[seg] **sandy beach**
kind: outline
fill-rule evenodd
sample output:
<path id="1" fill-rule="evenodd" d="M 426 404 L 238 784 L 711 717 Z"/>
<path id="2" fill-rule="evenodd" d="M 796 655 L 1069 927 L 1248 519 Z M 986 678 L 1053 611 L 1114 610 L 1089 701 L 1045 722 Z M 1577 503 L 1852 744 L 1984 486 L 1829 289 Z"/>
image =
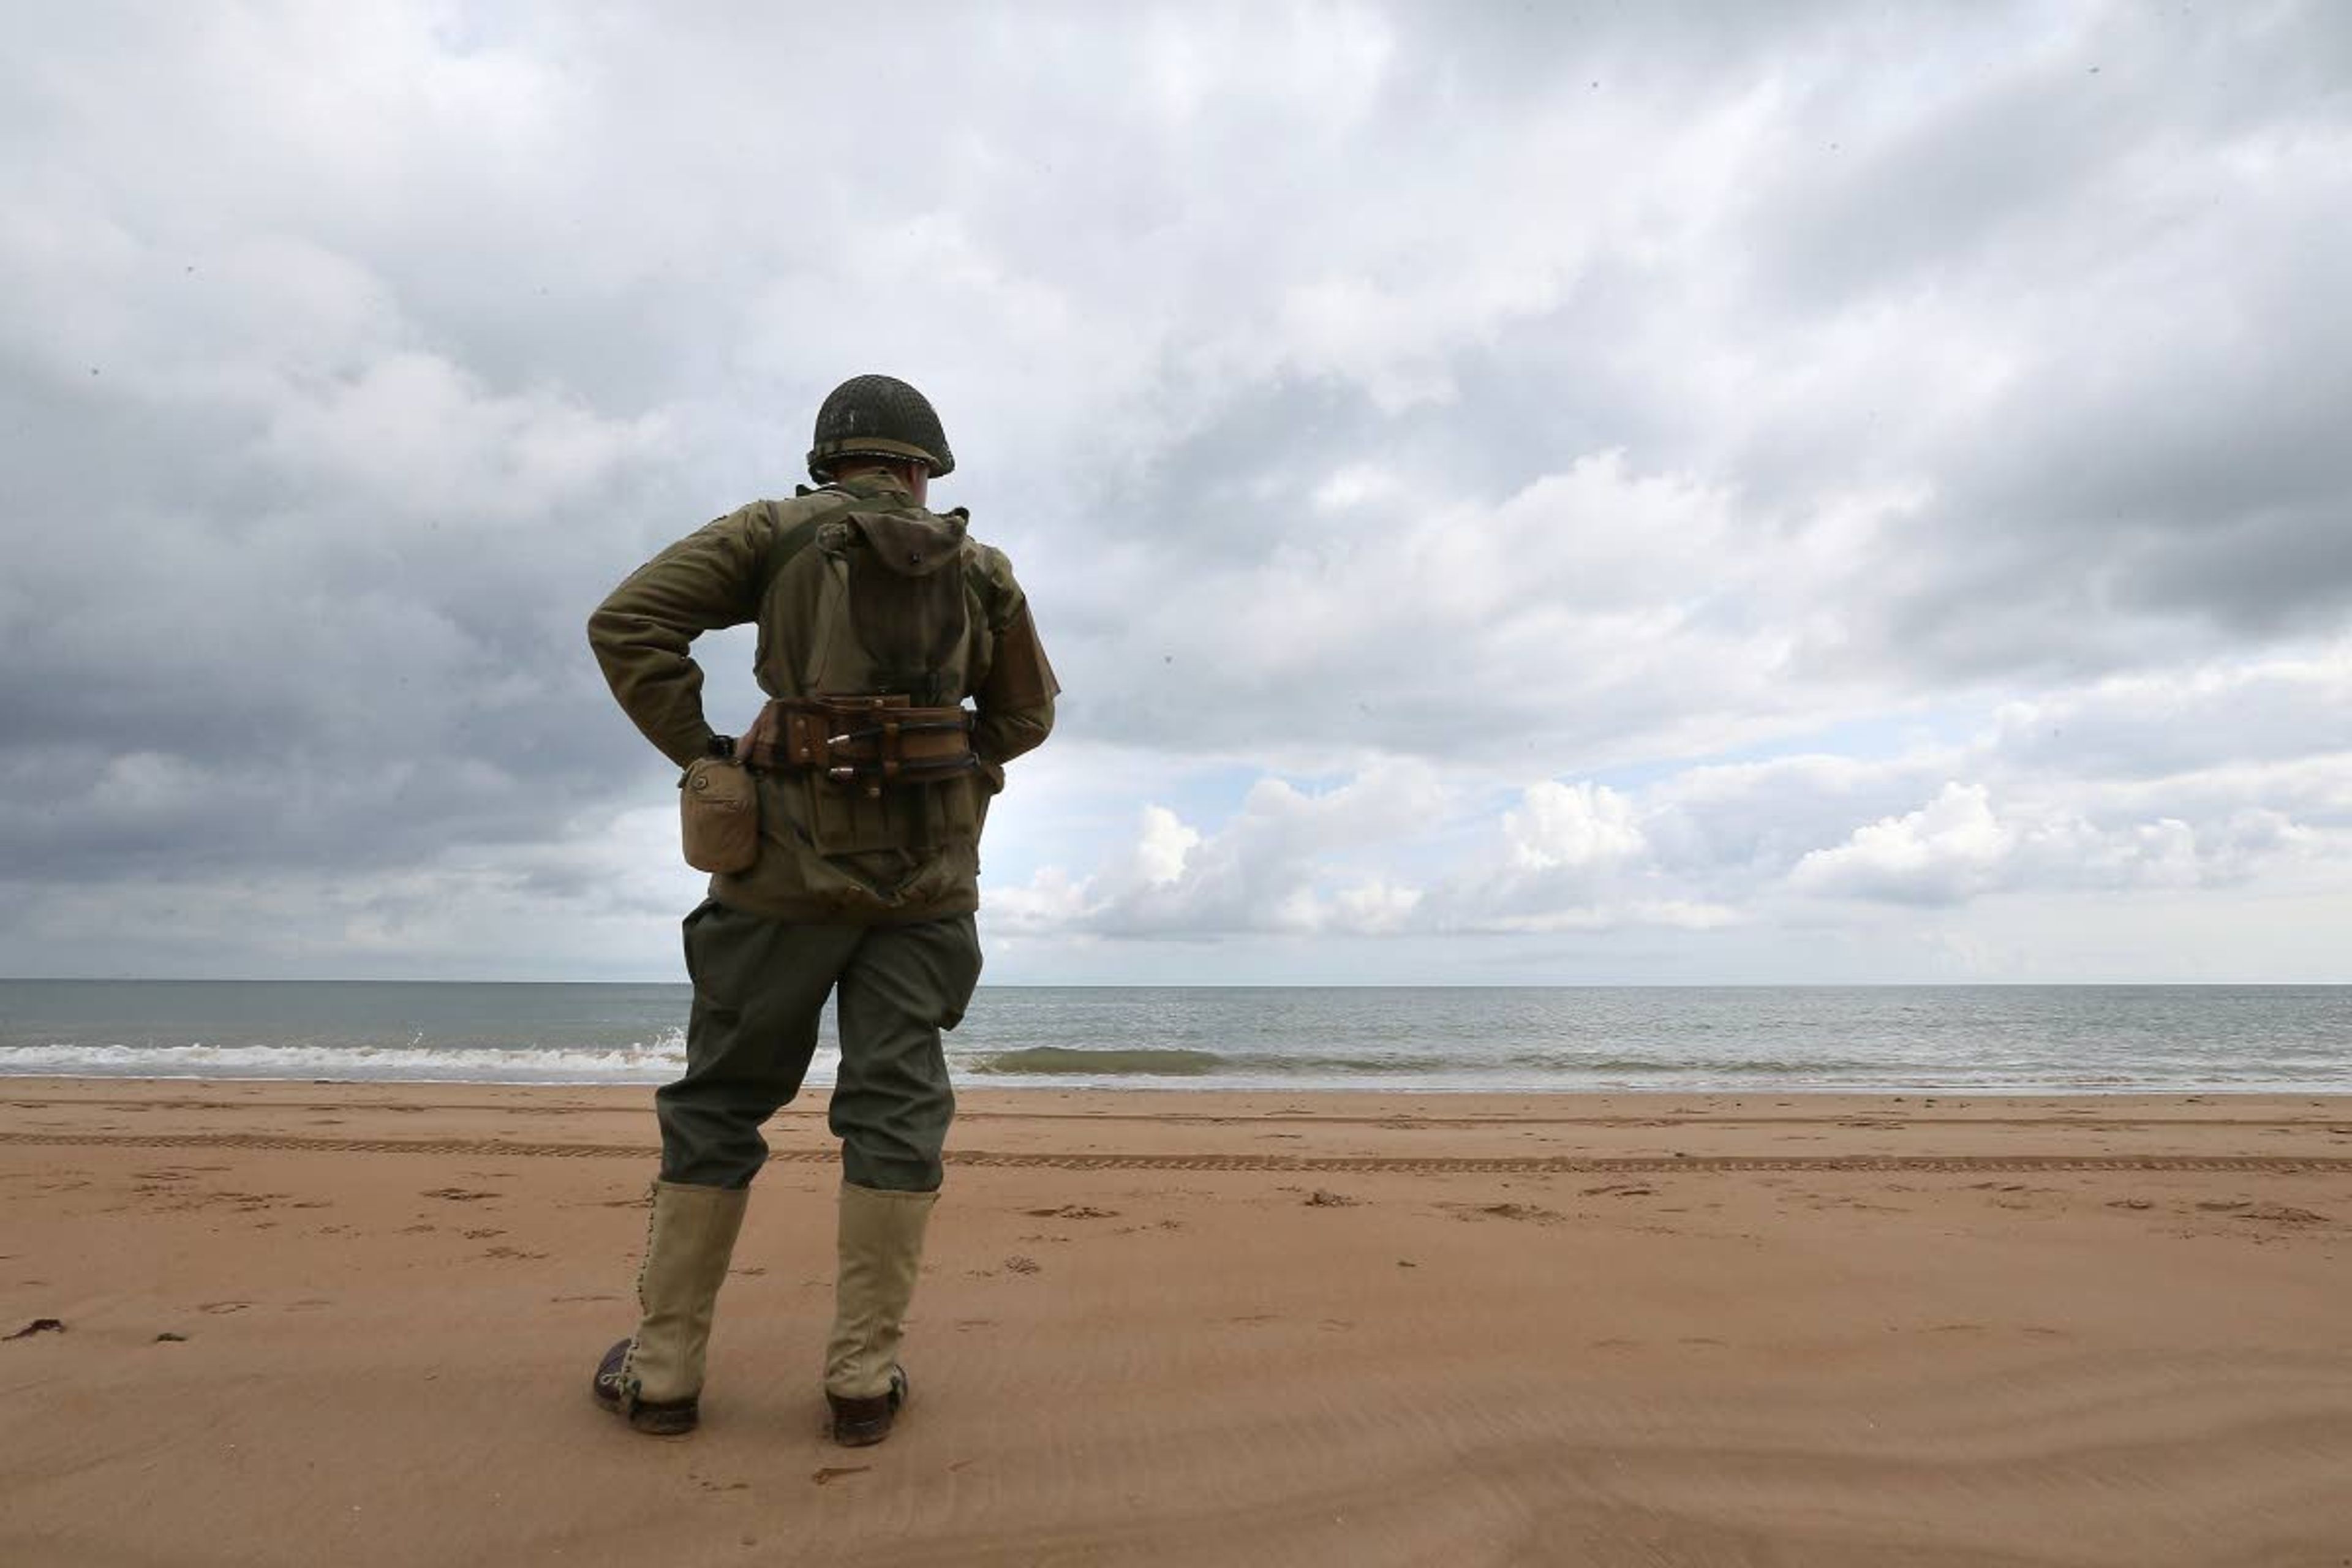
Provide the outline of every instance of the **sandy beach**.
<path id="1" fill-rule="evenodd" d="M 830 1300 L 833 1153 L 818 1094 L 780 1118 L 720 1311 L 700 1433 L 645 1439 L 594 1408 L 585 1388 L 597 1352 L 625 1331 L 655 1133 L 645 1090 L 15 1079 L 0 1085 L 1 1563 L 47 1565 L 614 1563 L 1115 1564 L 2352 1564 L 2352 1100 L 2271 1095 L 2023 1100 L 1769 1096 L 1355 1096 L 1010 1092 L 967 1094 L 908 1346 L 916 1404 L 887 1446 L 850 1452 L 825 1443 L 815 1371 Z"/>

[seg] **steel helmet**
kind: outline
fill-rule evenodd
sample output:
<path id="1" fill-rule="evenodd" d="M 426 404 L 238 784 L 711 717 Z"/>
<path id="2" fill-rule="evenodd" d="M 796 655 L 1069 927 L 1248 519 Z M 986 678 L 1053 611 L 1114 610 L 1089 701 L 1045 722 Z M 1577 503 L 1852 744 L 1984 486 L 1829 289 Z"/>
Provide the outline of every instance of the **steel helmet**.
<path id="1" fill-rule="evenodd" d="M 953 472 L 954 459 L 935 410 L 920 392 L 907 383 L 887 375 L 864 374 L 842 383 L 825 398 L 815 417 L 813 446 L 806 459 L 811 475 L 821 482 L 829 480 L 836 460 L 857 456 L 924 461 L 934 477 Z"/>

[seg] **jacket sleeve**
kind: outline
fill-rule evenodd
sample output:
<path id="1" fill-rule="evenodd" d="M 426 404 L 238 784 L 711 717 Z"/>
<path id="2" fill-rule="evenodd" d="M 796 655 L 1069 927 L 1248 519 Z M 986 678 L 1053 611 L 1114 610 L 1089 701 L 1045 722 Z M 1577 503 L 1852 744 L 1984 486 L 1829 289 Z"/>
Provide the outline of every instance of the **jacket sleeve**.
<path id="1" fill-rule="evenodd" d="M 691 642 L 703 632 L 746 623 L 757 615 L 759 568 L 775 528 L 765 506 L 755 504 L 716 521 L 662 552 L 615 588 L 588 618 L 589 641 L 615 700 L 646 737 L 682 768 L 705 752 L 713 732 L 701 710 L 702 672 L 689 653 Z"/>
<path id="2" fill-rule="evenodd" d="M 1038 637 L 1028 604 L 1003 552 L 991 550 L 986 566 L 992 654 L 988 671 L 974 692 L 976 711 L 972 748 L 984 763 L 999 765 L 1042 744 L 1053 728 L 1058 683 Z"/>

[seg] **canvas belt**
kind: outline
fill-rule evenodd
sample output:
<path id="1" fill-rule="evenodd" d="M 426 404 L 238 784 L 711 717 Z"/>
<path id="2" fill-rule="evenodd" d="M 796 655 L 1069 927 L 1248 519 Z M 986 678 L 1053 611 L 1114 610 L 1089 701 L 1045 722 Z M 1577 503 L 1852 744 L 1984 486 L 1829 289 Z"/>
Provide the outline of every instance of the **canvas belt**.
<path id="1" fill-rule="evenodd" d="M 905 695 L 772 700 L 735 749 L 738 757 L 755 770 L 816 772 L 840 784 L 860 785 L 875 795 L 887 784 L 931 783 L 971 770 L 978 764 L 971 745 L 972 712 L 960 706 L 918 707 Z"/>

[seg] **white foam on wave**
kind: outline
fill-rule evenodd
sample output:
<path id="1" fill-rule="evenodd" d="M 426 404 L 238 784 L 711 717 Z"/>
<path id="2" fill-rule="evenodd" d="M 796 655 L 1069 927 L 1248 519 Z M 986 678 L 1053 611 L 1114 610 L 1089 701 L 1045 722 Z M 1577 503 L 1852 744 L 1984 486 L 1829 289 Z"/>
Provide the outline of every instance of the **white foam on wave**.
<path id="1" fill-rule="evenodd" d="M 0 1047 L 0 1077 L 240 1078 L 269 1079 L 358 1079 L 382 1081 L 515 1083 L 660 1083 L 678 1077 L 686 1066 L 684 1030 L 673 1027 L 651 1041 L 614 1047 L 536 1047 L 286 1045 L 209 1045 L 200 1042 L 167 1046 L 67 1043 Z"/>

